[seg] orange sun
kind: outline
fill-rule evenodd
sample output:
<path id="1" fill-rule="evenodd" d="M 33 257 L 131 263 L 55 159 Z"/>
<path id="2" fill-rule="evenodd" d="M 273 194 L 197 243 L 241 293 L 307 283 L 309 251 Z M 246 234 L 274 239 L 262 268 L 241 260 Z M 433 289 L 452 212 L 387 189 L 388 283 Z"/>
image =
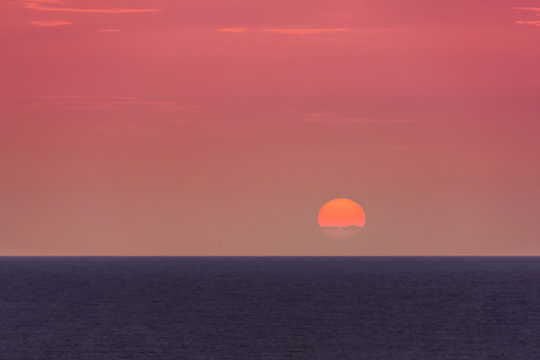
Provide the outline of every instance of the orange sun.
<path id="1" fill-rule="evenodd" d="M 321 209 L 318 216 L 318 221 L 319 225 L 325 234 L 338 237 L 349 237 L 358 233 L 365 224 L 365 213 L 361 206 L 352 200 L 344 198 L 337 198 L 326 203 Z"/>

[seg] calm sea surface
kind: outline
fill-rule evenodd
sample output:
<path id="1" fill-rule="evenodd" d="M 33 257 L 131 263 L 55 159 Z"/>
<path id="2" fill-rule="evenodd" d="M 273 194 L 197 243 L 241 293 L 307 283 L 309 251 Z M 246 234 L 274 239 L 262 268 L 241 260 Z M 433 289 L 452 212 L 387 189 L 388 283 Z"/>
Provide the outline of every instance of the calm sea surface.
<path id="1" fill-rule="evenodd" d="M 0 258 L 0 359 L 189 359 L 430 359 L 540 359 L 540 258 Z"/>

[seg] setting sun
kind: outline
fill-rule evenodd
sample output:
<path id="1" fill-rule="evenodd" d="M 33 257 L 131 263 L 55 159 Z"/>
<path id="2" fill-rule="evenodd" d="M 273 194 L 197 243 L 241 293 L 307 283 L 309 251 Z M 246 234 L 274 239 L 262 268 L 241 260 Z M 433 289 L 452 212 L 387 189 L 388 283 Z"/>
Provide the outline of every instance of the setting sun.
<path id="1" fill-rule="evenodd" d="M 325 234 L 332 236 L 348 236 L 357 234 L 361 228 L 365 226 L 365 212 L 359 204 L 349 199 L 343 198 L 337 198 L 326 203 L 321 209 L 318 216 L 318 223 Z"/>

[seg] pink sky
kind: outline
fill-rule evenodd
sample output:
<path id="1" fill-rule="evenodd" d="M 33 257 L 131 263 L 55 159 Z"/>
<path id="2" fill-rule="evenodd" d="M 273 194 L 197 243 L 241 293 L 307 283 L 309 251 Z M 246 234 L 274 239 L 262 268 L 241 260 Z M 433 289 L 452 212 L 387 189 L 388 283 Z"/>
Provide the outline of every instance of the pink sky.
<path id="1" fill-rule="evenodd" d="M 537 163 L 540 156 L 540 0 L 451 1 L 405 0 L 296 1 L 132 0 L 8 0 L 0 3 L 0 229 L 0 255 L 540 255 L 540 168 Z M 317 226 L 317 213 L 326 200 L 344 196 L 359 202 L 366 210 L 366 226 L 356 239 L 326 239 Z"/>

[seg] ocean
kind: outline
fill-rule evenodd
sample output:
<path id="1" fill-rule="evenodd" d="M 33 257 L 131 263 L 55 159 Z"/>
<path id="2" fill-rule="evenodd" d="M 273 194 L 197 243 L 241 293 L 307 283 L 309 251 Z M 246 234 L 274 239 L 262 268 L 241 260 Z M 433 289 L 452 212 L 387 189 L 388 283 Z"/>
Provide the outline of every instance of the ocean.
<path id="1" fill-rule="evenodd" d="M 529 257 L 427 257 L 126 257 L 0 257 L 0 360 L 49 359 L 216 359 L 322 359 L 409 359 L 419 360 L 450 359 L 504 359 L 515 360 L 540 359 L 540 258 Z"/>

